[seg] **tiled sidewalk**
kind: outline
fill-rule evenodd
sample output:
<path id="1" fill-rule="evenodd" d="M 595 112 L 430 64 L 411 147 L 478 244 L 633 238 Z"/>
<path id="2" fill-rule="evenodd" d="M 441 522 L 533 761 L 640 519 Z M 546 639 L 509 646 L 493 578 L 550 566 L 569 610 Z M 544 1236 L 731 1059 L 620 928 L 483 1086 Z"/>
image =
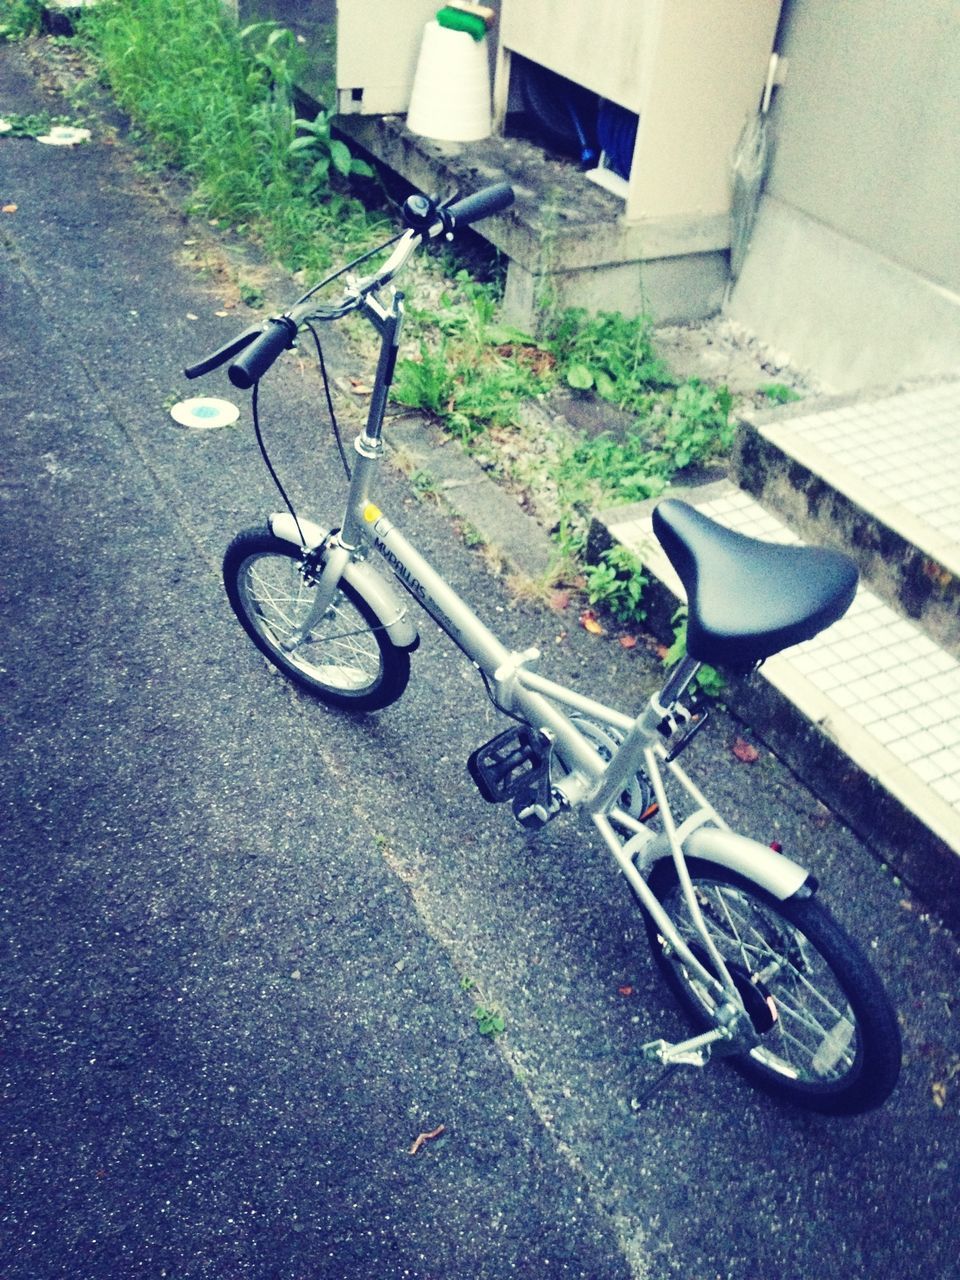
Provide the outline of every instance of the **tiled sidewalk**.
<path id="1" fill-rule="evenodd" d="M 794 413 L 761 426 L 766 439 L 868 511 L 873 511 L 908 541 L 960 576 L 960 381 L 951 381 L 807 412 L 799 405 Z"/>

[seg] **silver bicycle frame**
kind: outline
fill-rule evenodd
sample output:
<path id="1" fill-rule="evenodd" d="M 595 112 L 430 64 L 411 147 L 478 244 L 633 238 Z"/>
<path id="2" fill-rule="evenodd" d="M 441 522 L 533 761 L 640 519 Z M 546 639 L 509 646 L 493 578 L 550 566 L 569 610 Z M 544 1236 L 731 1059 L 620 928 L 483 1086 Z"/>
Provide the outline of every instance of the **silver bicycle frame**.
<path id="1" fill-rule="evenodd" d="M 364 297 L 358 306 L 381 336 L 381 348 L 366 426 L 355 442 L 355 458 L 342 526 L 336 534 L 323 536 L 323 565 L 310 614 L 287 646 L 292 652 L 325 613 L 341 579 L 372 550 L 384 559 L 404 588 L 483 673 L 497 705 L 547 735 L 564 771 L 552 787 L 565 806 L 587 811 L 634 892 L 670 946 L 728 1008 L 742 1012 L 743 1005 L 727 967 L 707 930 L 686 863 L 687 853 L 741 873 L 781 900 L 802 891 L 810 878 L 803 868 L 765 847 L 732 832 L 676 761 L 667 761 L 667 769 L 697 807 L 678 827 L 668 798 L 661 765 L 667 757 L 662 731 L 700 665 L 686 657 L 658 694 L 635 716 L 626 715 L 540 675 L 535 669 L 539 651 L 511 652 L 369 498 L 373 472 L 383 453 L 382 426 L 403 320 L 403 295 L 393 290 L 387 307 L 373 294 Z M 643 878 L 656 859 L 669 856 L 673 859 L 687 907 L 714 969 L 712 973 L 693 953 Z M 652 784 L 663 826 L 659 836 L 619 807 L 619 798 L 641 770 Z M 578 728 L 571 713 L 616 730 L 621 743 L 607 762 Z M 302 526 L 285 514 L 272 517 L 273 532 L 299 544 Z M 381 598 L 376 611 L 386 627 L 406 623 L 402 606 L 393 607 Z"/>

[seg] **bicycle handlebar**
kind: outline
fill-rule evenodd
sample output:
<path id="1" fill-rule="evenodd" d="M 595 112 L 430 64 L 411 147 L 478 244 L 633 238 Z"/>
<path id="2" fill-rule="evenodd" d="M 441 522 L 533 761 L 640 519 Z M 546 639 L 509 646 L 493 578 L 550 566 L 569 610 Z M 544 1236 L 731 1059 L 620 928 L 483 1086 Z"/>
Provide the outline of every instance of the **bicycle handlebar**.
<path id="1" fill-rule="evenodd" d="M 325 318 L 333 319 L 360 305 L 366 296 L 384 286 L 402 267 L 411 253 L 426 239 L 452 235 L 456 229 L 503 211 L 514 202 L 514 192 L 509 183 L 501 182 L 484 188 L 447 206 L 438 206 L 435 201 L 423 196 L 411 197 L 404 208 L 408 229 L 388 261 L 377 271 L 358 282 L 346 293 L 344 305 L 331 309 Z M 183 370 L 188 379 L 199 378 L 232 359 L 227 375 L 234 386 L 243 390 L 251 388 L 267 371 L 282 352 L 293 346 L 300 325 L 314 310 L 306 301 L 321 286 L 317 286 L 285 315 L 271 317 L 265 324 L 249 328 L 200 361 Z"/>
<path id="2" fill-rule="evenodd" d="M 503 211 L 514 203 L 514 192 L 510 183 L 502 182 L 482 189 L 441 210 L 446 220 L 450 220 L 450 231 L 461 225 L 467 225 Z"/>
<path id="3" fill-rule="evenodd" d="M 243 390 L 249 389 L 263 376 L 282 352 L 293 345 L 300 325 L 288 316 L 270 317 L 260 336 L 254 339 L 229 366 L 228 375 L 230 382 L 236 387 Z"/>
<path id="4" fill-rule="evenodd" d="M 184 374 L 189 379 L 193 379 L 203 376 L 217 368 L 239 352 L 263 332 L 263 325 L 257 324 L 239 334 L 205 358 L 185 369 Z"/>

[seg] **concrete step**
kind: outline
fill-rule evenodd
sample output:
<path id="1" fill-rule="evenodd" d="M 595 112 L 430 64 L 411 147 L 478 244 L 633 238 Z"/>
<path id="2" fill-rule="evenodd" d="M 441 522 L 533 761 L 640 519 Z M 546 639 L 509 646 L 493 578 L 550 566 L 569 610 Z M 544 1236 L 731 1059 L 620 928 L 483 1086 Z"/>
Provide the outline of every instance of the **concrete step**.
<path id="1" fill-rule="evenodd" d="M 477 224 L 474 231 L 503 254 L 508 264 L 503 310 L 509 322 L 534 333 L 542 317 L 545 298 L 555 307 L 578 307 L 636 315 L 642 310 L 664 323 L 684 322 L 715 313 L 727 281 L 726 248 L 729 243 L 729 219 L 723 215 L 668 217 L 629 222 L 623 220 L 623 200 L 589 180 L 574 164 L 548 156 L 541 147 L 521 137 L 495 135 L 474 143 L 439 142 L 411 133 L 402 117 L 341 114 L 335 126 L 345 139 L 413 186 L 430 193 L 472 192 L 487 184 L 505 180 L 513 185 L 517 201 L 509 211 Z M 638 288 L 640 263 L 643 267 L 643 289 Z"/>
<path id="2" fill-rule="evenodd" d="M 914 621 L 904 616 L 864 581 L 848 614 L 824 633 L 768 660 L 753 679 L 729 687 L 724 700 L 818 795 L 873 847 L 878 856 L 909 883 L 918 896 L 954 924 L 960 922 L 960 660 Z M 664 633 L 683 589 L 651 531 L 653 502 L 601 512 L 595 519 L 590 543 L 595 555 L 606 545 L 621 544 L 640 556 L 653 577 L 650 602 L 653 630 Z M 797 542 L 801 540 L 787 524 L 746 492 L 727 481 L 677 493 L 712 518 L 743 533 L 772 542 Z"/>
<path id="3" fill-rule="evenodd" d="M 734 479 L 806 540 L 839 547 L 855 557 L 862 573 L 878 595 L 904 614 L 921 622 L 925 630 L 958 658 L 960 652 L 960 380 L 917 387 L 899 393 L 799 405 L 749 419 L 739 433 L 733 468 Z"/>

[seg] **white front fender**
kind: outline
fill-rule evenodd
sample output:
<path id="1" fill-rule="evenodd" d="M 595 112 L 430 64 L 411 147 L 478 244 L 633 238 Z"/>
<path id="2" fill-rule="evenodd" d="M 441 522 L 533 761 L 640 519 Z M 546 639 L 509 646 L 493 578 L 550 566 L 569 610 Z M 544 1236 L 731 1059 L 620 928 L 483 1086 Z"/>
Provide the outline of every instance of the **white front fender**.
<path id="1" fill-rule="evenodd" d="M 350 560 L 342 575 L 373 611 L 382 627 L 387 631 L 393 644 L 402 649 L 415 649 L 419 643 L 418 631 L 409 616 L 406 604 L 400 600 L 388 581 L 371 566 L 362 561 Z M 313 521 L 300 517 L 295 520 L 289 512 L 280 512 L 269 516 L 268 525 L 275 536 L 296 546 L 311 550 L 320 545 L 331 532 Z"/>

